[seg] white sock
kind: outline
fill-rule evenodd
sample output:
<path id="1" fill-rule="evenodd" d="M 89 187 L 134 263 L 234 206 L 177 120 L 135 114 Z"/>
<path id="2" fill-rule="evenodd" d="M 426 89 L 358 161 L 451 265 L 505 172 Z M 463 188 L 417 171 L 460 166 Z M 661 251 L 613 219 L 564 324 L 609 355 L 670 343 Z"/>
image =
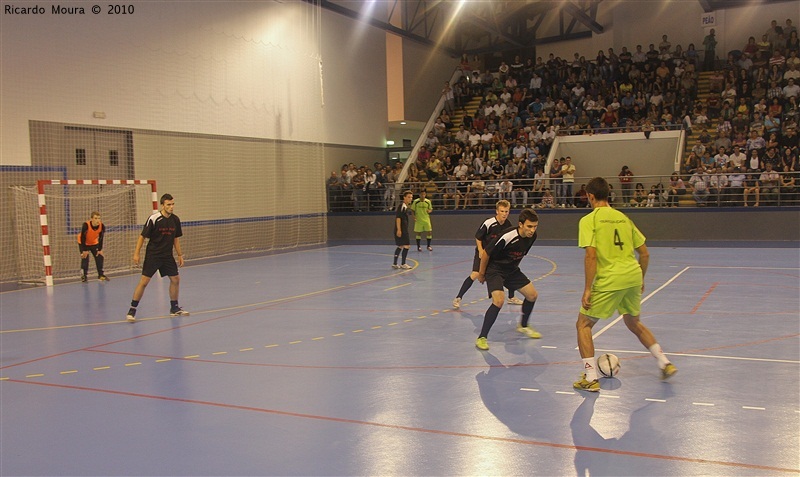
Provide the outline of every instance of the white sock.
<path id="1" fill-rule="evenodd" d="M 598 379 L 596 366 L 595 357 L 588 358 L 584 358 L 582 359 L 584 366 L 584 372 L 586 373 L 586 377 L 587 381 L 593 381 Z"/>
<path id="2" fill-rule="evenodd" d="M 662 349 L 658 343 L 656 343 L 650 347 L 649 350 L 654 357 L 658 360 L 658 365 L 660 369 L 664 369 L 670 362 L 664 353 Z"/>

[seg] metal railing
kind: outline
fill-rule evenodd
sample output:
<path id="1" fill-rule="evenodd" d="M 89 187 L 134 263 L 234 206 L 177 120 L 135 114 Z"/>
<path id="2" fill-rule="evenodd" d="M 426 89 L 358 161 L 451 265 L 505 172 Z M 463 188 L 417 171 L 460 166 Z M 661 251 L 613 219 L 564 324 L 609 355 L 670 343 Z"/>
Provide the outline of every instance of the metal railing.
<path id="1" fill-rule="evenodd" d="M 709 186 L 707 194 L 694 189 L 686 176 L 681 176 L 685 186 L 684 190 L 672 191 L 670 185 L 670 176 L 635 176 L 628 186 L 621 184 L 617 176 L 606 176 L 612 188 L 611 204 L 615 207 L 636 207 L 655 208 L 738 207 L 749 206 L 762 206 L 793 207 L 800 206 L 800 172 L 780 173 L 778 184 L 761 184 L 760 172 L 744 173 L 746 180 L 741 187 L 728 185 L 719 189 Z M 512 191 L 506 191 L 503 187 L 504 179 L 478 178 L 459 181 L 452 180 L 434 181 L 407 181 L 402 184 L 402 190 L 411 190 L 417 198 L 421 190 L 425 190 L 435 210 L 446 210 L 493 209 L 498 200 L 507 199 L 514 208 L 532 207 L 537 208 L 575 208 L 588 207 L 588 202 L 580 196 L 581 187 L 592 178 L 578 176 L 570 188 L 559 179 L 537 179 L 524 177 L 509 179 Z M 329 212 L 349 212 L 388 211 L 394 209 L 398 194 L 395 183 L 389 183 L 375 188 L 354 190 L 351 186 L 328 186 Z M 708 174 L 709 184 L 717 183 L 711 177 L 731 174 Z"/>

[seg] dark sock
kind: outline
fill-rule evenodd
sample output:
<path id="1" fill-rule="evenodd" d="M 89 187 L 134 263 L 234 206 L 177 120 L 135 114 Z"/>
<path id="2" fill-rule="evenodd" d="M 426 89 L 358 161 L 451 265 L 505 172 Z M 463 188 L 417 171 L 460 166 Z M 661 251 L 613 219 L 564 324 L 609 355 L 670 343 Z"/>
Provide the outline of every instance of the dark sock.
<path id="1" fill-rule="evenodd" d="M 176 300 L 170 300 L 171 309 L 177 308 L 178 306 L 178 301 Z"/>
<path id="2" fill-rule="evenodd" d="M 132 308 L 136 308 L 138 306 L 139 302 L 139 300 L 132 300 L 131 302 L 131 306 Z"/>
<path id="3" fill-rule="evenodd" d="M 458 293 L 457 297 L 459 298 L 463 298 L 464 294 L 467 292 L 474 282 L 475 281 L 468 276 L 464 281 Z"/>
<path id="4" fill-rule="evenodd" d="M 399 247 L 397 247 L 394 254 L 394 259 L 393 264 L 397 265 L 397 260 L 399 256 L 402 249 Z"/>
<path id="5" fill-rule="evenodd" d="M 421 243 L 421 238 L 419 237 L 417 237 L 416 240 L 417 247 L 419 248 Z"/>
<path id="6" fill-rule="evenodd" d="M 495 322 L 499 313 L 500 309 L 492 303 L 487 310 L 485 314 L 483 325 L 479 336 L 484 338 L 488 337 L 488 333 L 491 328 Z"/>
<path id="7" fill-rule="evenodd" d="M 409 249 L 405 248 L 403 248 L 402 251 L 402 264 L 405 264 L 406 262 L 407 257 Z"/>
<path id="8" fill-rule="evenodd" d="M 514 297 L 515 295 L 515 290 L 511 289 L 508 289 L 508 298 L 510 299 Z"/>
<path id="9" fill-rule="evenodd" d="M 522 305 L 522 316 L 520 325 L 523 327 L 527 327 L 528 325 L 529 318 L 535 305 L 535 301 L 529 301 L 525 299 Z"/>
<path id="10" fill-rule="evenodd" d="M 431 242 L 432 238 L 428 237 L 427 240 L 427 246 L 429 247 L 431 246 Z"/>

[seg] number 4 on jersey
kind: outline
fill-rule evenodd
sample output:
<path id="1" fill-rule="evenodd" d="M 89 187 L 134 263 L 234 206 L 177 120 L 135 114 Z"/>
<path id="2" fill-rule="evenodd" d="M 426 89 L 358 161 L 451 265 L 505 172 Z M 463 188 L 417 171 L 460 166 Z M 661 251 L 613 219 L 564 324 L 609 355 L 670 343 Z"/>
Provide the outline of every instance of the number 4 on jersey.
<path id="1" fill-rule="evenodd" d="M 614 234 L 614 245 L 617 245 L 622 251 L 624 243 L 621 241 L 620 236 L 617 229 L 615 227 Z"/>

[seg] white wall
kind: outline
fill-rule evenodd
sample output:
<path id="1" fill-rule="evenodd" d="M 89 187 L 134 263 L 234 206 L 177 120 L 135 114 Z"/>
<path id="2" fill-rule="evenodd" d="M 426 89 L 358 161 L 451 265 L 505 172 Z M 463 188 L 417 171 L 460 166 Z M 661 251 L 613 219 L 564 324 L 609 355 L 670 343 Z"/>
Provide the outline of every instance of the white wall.
<path id="1" fill-rule="evenodd" d="M 374 146 L 383 145 L 386 133 L 386 98 L 383 32 L 372 27 L 356 28 L 353 21 L 333 13 L 315 9 L 303 2 L 172 2 L 136 2 L 133 15 L 51 15 L 51 3 L 37 3 L 45 8 L 45 15 L 0 15 L 2 67 L 0 74 L 0 165 L 30 165 L 29 119 L 104 127 L 156 130 Z M 103 111 L 105 119 L 92 118 L 94 111 Z M 323 62 L 322 77 L 319 64 L 320 48 Z M 321 78 L 326 94 L 321 95 Z"/>

